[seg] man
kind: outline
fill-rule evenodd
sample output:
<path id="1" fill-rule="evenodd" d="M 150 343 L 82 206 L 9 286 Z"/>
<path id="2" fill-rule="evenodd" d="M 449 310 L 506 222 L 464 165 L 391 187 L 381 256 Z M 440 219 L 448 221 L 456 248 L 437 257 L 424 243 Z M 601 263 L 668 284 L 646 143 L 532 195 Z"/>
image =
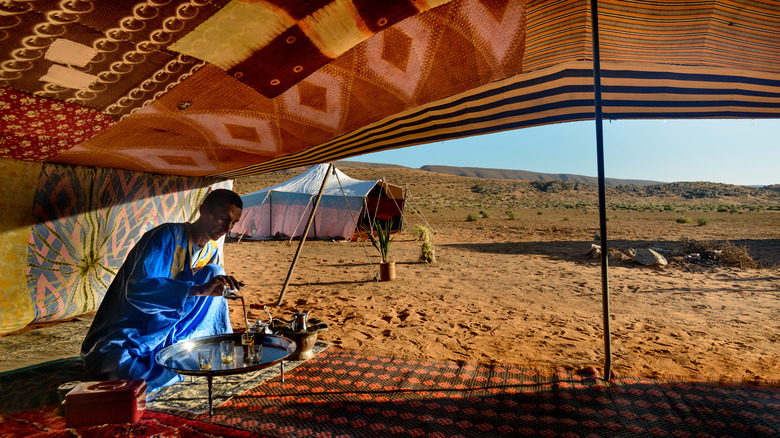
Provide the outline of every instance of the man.
<path id="1" fill-rule="evenodd" d="M 81 353 L 87 372 L 101 379 L 118 379 L 139 378 L 146 379 L 149 393 L 181 380 L 181 376 L 157 364 L 154 357 L 162 348 L 187 339 L 232 332 L 226 299 L 222 297 L 223 288 L 238 289 L 242 284 L 233 277 L 225 275 L 215 241 L 225 235 L 240 218 L 242 210 L 242 199 L 231 190 L 219 189 L 209 193 L 199 208 L 200 216 L 194 223 L 169 223 L 161 225 L 145 233 L 129 254 L 107 291 L 81 349 Z"/>

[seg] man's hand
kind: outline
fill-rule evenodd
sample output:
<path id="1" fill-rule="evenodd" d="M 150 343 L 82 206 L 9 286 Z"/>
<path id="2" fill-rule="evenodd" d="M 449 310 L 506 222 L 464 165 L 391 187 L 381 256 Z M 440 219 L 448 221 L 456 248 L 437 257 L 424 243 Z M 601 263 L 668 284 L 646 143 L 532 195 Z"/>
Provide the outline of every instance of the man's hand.
<path id="1" fill-rule="evenodd" d="M 225 286 L 232 290 L 237 290 L 245 284 L 237 280 L 233 276 L 225 275 L 219 275 L 221 276 L 216 276 L 211 279 L 205 284 L 192 286 L 190 290 L 189 296 L 222 296 Z"/>

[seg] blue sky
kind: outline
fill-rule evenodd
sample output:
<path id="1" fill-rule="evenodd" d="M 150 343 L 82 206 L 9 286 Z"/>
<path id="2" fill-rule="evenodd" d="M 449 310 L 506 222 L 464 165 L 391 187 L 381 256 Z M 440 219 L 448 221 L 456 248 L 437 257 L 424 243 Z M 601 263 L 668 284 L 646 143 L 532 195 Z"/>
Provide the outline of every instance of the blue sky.
<path id="1" fill-rule="evenodd" d="M 705 181 L 744 185 L 767 185 L 780 183 L 780 119 L 722 119 L 718 120 L 626 120 L 604 122 L 606 176 L 610 178 L 640 179 L 667 182 L 692 181 Z M 593 176 L 597 175 L 595 144 L 595 121 L 586 121 L 543 126 L 430 144 L 352 157 L 353 161 L 397 164 L 415 168 L 425 165 L 442 165 L 523 170 L 547 173 L 566 173 Z"/>

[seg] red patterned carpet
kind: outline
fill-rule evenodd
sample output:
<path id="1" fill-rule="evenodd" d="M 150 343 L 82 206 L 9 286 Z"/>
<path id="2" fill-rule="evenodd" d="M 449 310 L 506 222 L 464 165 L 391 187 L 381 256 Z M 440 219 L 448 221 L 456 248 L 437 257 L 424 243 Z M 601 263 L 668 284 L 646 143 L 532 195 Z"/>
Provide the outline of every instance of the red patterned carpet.
<path id="1" fill-rule="evenodd" d="M 329 351 L 298 367 L 284 383 L 273 380 L 222 405 L 213 418 L 203 420 L 274 436 L 355 437 L 429 436 L 434 437 L 534 436 L 553 437 L 621 436 L 732 437 L 780 436 L 780 387 L 733 386 L 702 382 L 673 382 L 623 378 L 605 382 L 593 376 L 585 377 L 563 373 L 551 375 L 520 368 L 420 361 Z"/>
<path id="2" fill-rule="evenodd" d="M 60 417 L 56 404 L 40 410 L 27 411 L 4 415 L 0 416 L 0 437 L 27 437 L 32 438 L 83 437 L 88 438 L 133 437 L 144 437 L 148 436 L 167 437 L 257 437 L 257 433 L 232 428 L 195 420 L 190 420 L 166 414 L 147 411 L 139 422 L 135 424 L 107 425 L 66 429 L 64 417 Z"/>
<path id="3" fill-rule="evenodd" d="M 692 382 L 621 378 L 606 382 L 595 376 L 578 376 L 565 373 L 547 374 L 515 367 L 410 360 L 337 351 L 325 351 L 287 374 L 284 384 L 277 377 L 217 407 L 214 417 L 202 416 L 194 420 L 150 411 L 136 425 L 109 425 L 67 430 L 55 407 L 0 415 L 0 437 L 21 436 L 51 437 L 68 436 L 221 436 L 238 437 L 251 436 L 332 438 L 339 437 L 458 437 L 531 436 L 573 438 L 580 437 L 780 437 L 780 388 L 776 386 L 729 385 L 707 382 Z"/>

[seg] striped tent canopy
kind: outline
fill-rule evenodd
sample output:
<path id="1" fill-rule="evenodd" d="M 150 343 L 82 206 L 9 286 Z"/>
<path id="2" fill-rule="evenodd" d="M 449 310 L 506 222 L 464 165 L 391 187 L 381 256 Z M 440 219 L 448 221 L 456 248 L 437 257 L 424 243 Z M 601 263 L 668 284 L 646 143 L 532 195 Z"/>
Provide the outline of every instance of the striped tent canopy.
<path id="1" fill-rule="evenodd" d="M 589 0 L 288 0 L 131 0 L 98 2 L 91 0 L 10 0 L 0 6 L 0 158 L 136 170 L 173 175 L 233 177 L 335 160 L 365 153 L 511 129 L 594 118 Z M 780 2 L 765 0 L 607 0 L 599 2 L 604 117 L 609 118 L 775 118 L 780 116 Z"/>

